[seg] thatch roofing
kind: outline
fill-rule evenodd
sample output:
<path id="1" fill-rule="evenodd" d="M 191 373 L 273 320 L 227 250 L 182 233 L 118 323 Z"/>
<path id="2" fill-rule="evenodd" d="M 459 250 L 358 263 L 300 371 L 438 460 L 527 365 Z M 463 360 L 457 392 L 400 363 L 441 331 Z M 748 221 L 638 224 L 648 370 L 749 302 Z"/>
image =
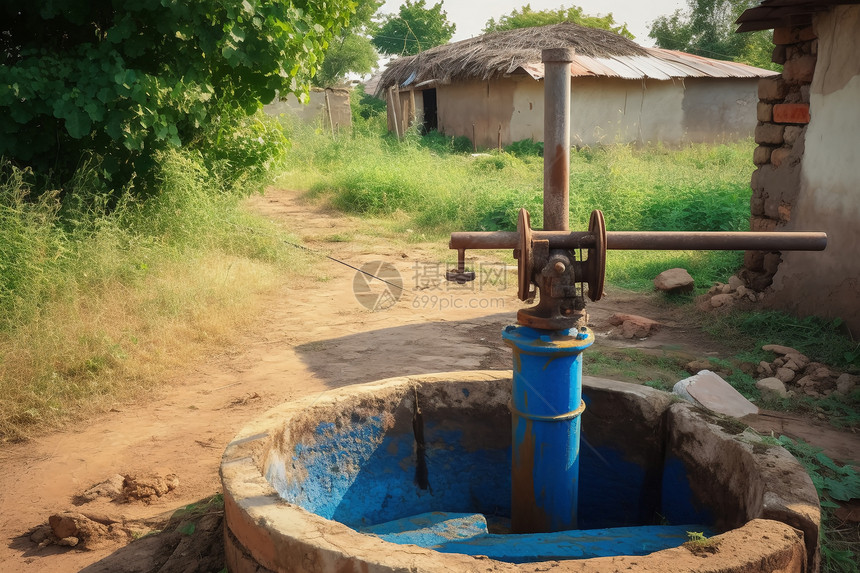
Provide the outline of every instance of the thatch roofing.
<path id="1" fill-rule="evenodd" d="M 543 78 L 542 49 L 573 47 L 575 54 L 571 69 L 572 76 L 600 76 L 630 79 L 666 79 L 690 77 L 763 77 L 774 73 L 734 62 L 719 61 L 674 51 L 643 47 L 630 40 L 612 32 L 586 27 L 571 23 L 496 32 L 432 48 L 415 56 L 401 57 L 391 61 L 382 76 L 377 87 L 377 94 L 394 85 L 405 87 L 420 87 L 449 84 L 456 81 L 483 80 L 519 73 L 526 73 L 535 79 Z"/>

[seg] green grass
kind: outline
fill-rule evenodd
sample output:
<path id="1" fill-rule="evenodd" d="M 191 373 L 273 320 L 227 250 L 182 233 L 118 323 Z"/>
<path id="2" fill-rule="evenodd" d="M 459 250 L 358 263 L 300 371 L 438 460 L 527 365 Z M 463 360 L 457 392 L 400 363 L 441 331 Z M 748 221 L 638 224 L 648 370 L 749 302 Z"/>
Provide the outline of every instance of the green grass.
<path id="1" fill-rule="evenodd" d="M 529 209 L 535 229 L 542 226 L 543 171 L 539 145 L 522 141 L 509 147 L 511 152 L 491 152 L 476 157 L 459 151 L 457 142 L 434 133 L 422 137 L 412 132 L 400 143 L 391 137 L 368 132 L 334 139 L 304 130 L 295 133 L 288 177 L 292 183 L 310 191 L 311 196 L 325 199 L 343 212 L 374 217 L 406 217 L 409 226 L 435 237 L 459 230 L 485 231 L 514 230 L 519 208 Z M 752 141 L 728 145 L 693 145 L 675 151 L 659 147 L 642 149 L 621 145 L 574 150 L 571 155 L 571 228 L 585 230 L 592 209 L 603 209 L 608 230 L 740 230 L 748 228 Z M 665 269 L 678 266 L 688 268 L 702 290 L 732 274 L 741 265 L 741 253 L 661 252 L 610 252 L 606 277 L 613 285 L 650 291 L 653 277 Z"/>
<path id="2" fill-rule="evenodd" d="M 669 353 L 663 352 L 646 351 L 630 348 L 620 349 L 606 346 L 599 348 L 593 348 L 589 350 L 583 365 L 584 374 L 594 376 L 643 384 L 658 389 L 671 391 L 673 385 L 678 381 L 689 376 L 684 369 L 685 361 L 679 357 L 673 356 Z"/>
<path id="3" fill-rule="evenodd" d="M 762 350 L 762 346 L 769 344 L 789 346 L 808 356 L 812 361 L 823 363 L 838 370 L 856 374 L 860 372 L 860 345 L 845 333 L 839 320 L 827 320 L 815 317 L 799 318 L 783 312 L 758 310 L 702 314 L 703 329 L 727 346 L 737 349 L 737 353 L 731 362 L 735 364 L 746 363 L 757 364 L 761 361 L 773 361 L 774 353 Z M 846 396 L 834 394 L 821 398 L 815 398 L 803 395 L 792 398 L 773 401 L 762 404 L 768 408 L 814 415 L 823 414 L 829 423 L 837 428 L 850 429 L 860 429 L 860 387 Z M 760 394 L 755 387 L 755 379 L 735 367 L 728 381 L 747 397 L 756 400 L 760 400 Z"/>
<path id="4" fill-rule="evenodd" d="M 761 346 L 767 344 L 778 344 L 794 348 L 813 360 L 851 371 L 860 372 L 860 342 L 855 341 L 845 334 L 840 320 L 827 320 L 815 317 L 799 318 L 780 311 L 758 311 L 710 314 L 704 328 L 714 336 L 723 339 L 740 347 L 755 348 L 745 356 L 748 360 L 756 362 L 773 358 L 772 353 L 761 350 Z"/>
<path id="5" fill-rule="evenodd" d="M 233 161 L 238 167 L 249 158 L 269 156 L 273 167 L 283 134 L 279 127 L 274 132 L 276 154 L 257 149 L 255 156 L 245 144 L 234 143 L 241 151 L 207 157 L 195 150 L 171 151 L 159 157 L 155 175 L 160 184 L 159 193 L 144 199 L 122 190 L 106 190 L 97 183 L 98 157 L 82 166 L 74 180 L 59 192 L 35 189 L 33 173 L 0 162 L 0 440 L 14 440 L 141 396 L 157 387 L 167 369 L 183 364 L 211 345 L 224 343 L 255 312 L 253 295 L 277 289 L 291 272 L 308 269 L 307 255 L 282 243 L 285 236 L 272 222 L 245 211 L 240 205 L 247 194 L 260 188 L 265 167 L 224 176 L 225 162 Z M 255 141 L 267 145 L 257 118 L 248 128 Z"/>
<path id="6" fill-rule="evenodd" d="M 860 499 L 860 475 L 855 468 L 849 465 L 840 465 L 824 454 L 820 449 L 800 441 L 795 441 L 785 436 L 777 438 L 764 437 L 764 441 L 784 446 L 805 468 L 817 490 L 822 508 L 820 539 L 822 559 L 822 572 L 827 573 L 860 573 L 860 524 L 841 523 L 834 513 L 839 507 L 839 502 L 846 502 L 853 499 Z"/>

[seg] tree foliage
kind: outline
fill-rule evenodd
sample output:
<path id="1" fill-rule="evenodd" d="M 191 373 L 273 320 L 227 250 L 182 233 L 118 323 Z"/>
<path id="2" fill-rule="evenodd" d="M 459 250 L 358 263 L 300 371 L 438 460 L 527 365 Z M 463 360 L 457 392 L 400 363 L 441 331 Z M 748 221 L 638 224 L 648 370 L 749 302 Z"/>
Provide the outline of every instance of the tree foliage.
<path id="1" fill-rule="evenodd" d="M 116 187 L 145 177 L 159 149 L 193 142 L 203 128 L 223 115 L 248 114 L 275 97 L 276 92 L 305 92 L 333 35 L 347 24 L 354 0 L 47 0 L 30 3 L 5 0 L 0 5 L 0 155 L 42 171 L 67 178 L 86 154 L 101 157 L 104 177 Z"/>
<path id="2" fill-rule="evenodd" d="M 590 16 L 585 14 L 583 8 L 574 5 L 568 8 L 562 7 L 554 10 L 550 9 L 544 10 L 533 10 L 529 3 L 518 10 L 514 9 L 510 14 L 500 17 L 498 21 L 492 18 L 488 20 L 483 30 L 486 33 L 504 30 L 542 26 L 566 22 L 570 22 L 589 27 L 611 31 L 630 39 L 635 38 L 629 31 L 626 24 L 618 24 L 611 13 L 604 16 Z"/>
<path id="3" fill-rule="evenodd" d="M 343 81 L 350 72 L 364 75 L 372 71 L 377 64 L 379 56 L 369 36 L 375 28 L 372 19 L 379 7 L 383 4 L 385 0 L 358 0 L 358 4 L 348 26 L 333 38 L 325 53 L 323 62 L 313 81 L 314 85 L 325 87 L 331 86 Z"/>
<path id="4" fill-rule="evenodd" d="M 687 0 L 688 7 L 686 11 L 676 10 L 673 14 L 659 17 L 652 23 L 649 34 L 660 48 L 677 50 L 716 59 L 737 61 L 768 69 L 779 69 L 771 61 L 772 42 L 767 31 L 739 34 L 735 32 L 737 18 L 747 9 L 759 4 L 759 0 Z"/>
<path id="5" fill-rule="evenodd" d="M 382 53 L 392 55 L 414 55 L 429 48 L 447 43 L 454 34 L 456 26 L 448 21 L 446 12 L 442 11 L 443 3 L 442 1 L 427 9 L 425 0 L 407 1 L 400 6 L 398 15 L 389 14 L 385 16 L 378 29 L 372 39 L 373 45 Z"/>

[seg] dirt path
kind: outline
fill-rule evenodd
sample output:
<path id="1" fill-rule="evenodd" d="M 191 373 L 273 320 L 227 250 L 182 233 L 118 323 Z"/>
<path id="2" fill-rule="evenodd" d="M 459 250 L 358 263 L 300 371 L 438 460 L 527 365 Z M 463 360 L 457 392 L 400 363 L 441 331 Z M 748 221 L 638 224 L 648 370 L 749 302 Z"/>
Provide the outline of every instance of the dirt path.
<path id="1" fill-rule="evenodd" d="M 401 296 L 389 309 L 373 312 L 358 303 L 353 290 L 367 284 L 354 270 L 320 258 L 330 278 L 322 282 L 310 280 L 300 288 L 285 288 L 271 297 L 253 329 L 243 334 L 236 345 L 177 374 L 153 401 L 116 411 L 88 423 L 0 450 L 0 571 L 45 573 L 77 571 L 117 550 L 114 546 L 88 552 L 56 546 L 39 548 L 23 535 L 32 527 L 45 522 L 50 514 L 68 509 L 136 520 L 162 516 L 219 490 L 218 466 L 223 449 L 238 429 L 258 413 L 298 396 L 321 395 L 332 388 L 398 375 L 481 368 L 509 369 L 509 354 L 499 341 L 500 327 L 512 321 L 519 304 L 510 274 L 507 286 L 498 282 L 501 265 L 488 265 L 486 275 L 497 282 L 449 288 L 444 282 L 435 287 L 445 269 L 438 267 L 439 245 L 416 243 L 403 248 L 373 233 L 365 223 L 302 204 L 294 192 L 275 190 L 253 200 L 251 207 L 284 223 L 313 248 L 332 253 L 354 265 L 384 261 L 392 264 L 403 280 L 403 292 L 376 284 L 366 288 L 362 300 L 385 305 L 391 301 L 384 295 Z M 646 296 L 617 296 L 590 307 L 595 322 L 604 321 L 614 310 L 646 314 L 669 325 L 659 336 L 640 344 L 682 350 L 695 357 L 719 352 L 678 319 L 671 308 L 661 307 Z M 115 474 L 152 474 L 175 474 L 180 479 L 177 489 L 151 503 L 118 504 L 98 499 L 78 508 L 71 503 L 75 495 Z M 351 242 L 336 242 L 344 233 L 354 237 Z M 392 279 L 397 276 L 377 266 L 377 270 Z"/>

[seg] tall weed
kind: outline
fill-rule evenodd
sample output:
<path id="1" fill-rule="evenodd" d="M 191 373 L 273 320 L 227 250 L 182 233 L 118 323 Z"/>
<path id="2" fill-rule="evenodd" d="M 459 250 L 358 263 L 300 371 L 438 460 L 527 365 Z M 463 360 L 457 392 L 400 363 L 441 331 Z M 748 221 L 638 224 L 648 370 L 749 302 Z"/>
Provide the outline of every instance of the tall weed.
<path id="1" fill-rule="evenodd" d="M 490 231 L 515 229 L 519 208 L 528 208 L 535 228 L 542 226 L 543 171 L 539 145 L 524 141 L 509 147 L 512 153 L 495 151 L 475 156 L 458 152 L 435 132 L 423 137 L 411 132 L 401 143 L 390 137 L 358 135 L 351 138 L 322 138 L 310 133 L 296 141 L 291 182 L 309 188 L 314 196 L 325 196 L 335 207 L 347 212 L 374 216 L 405 212 L 415 226 L 437 234 L 458 230 Z M 570 214 L 571 229 L 586 229 L 592 209 L 603 210 L 608 230 L 738 230 L 748 228 L 752 143 L 745 142 L 731 145 L 693 145 L 676 151 L 659 147 L 640 149 L 627 145 L 577 149 L 571 153 Z M 651 253 L 610 253 L 608 277 L 612 283 L 629 288 L 651 289 L 653 277 L 672 265 L 688 268 L 701 288 L 728 277 L 741 263 L 740 253 L 655 252 Z"/>
<path id="2" fill-rule="evenodd" d="M 284 235 L 273 224 L 244 210 L 240 203 L 253 179 L 255 190 L 264 179 L 262 171 L 226 176 L 219 170 L 227 164 L 192 150 L 159 153 L 153 179 L 158 181 L 158 191 L 145 198 L 129 193 L 105 191 L 91 182 L 101 180 L 91 173 L 99 169 L 98 157 L 91 158 L 62 193 L 32 191 L 27 174 L 6 163 L 0 164 L 0 440 L 16 439 L 33 431 L 33 427 L 48 428 L 71 416 L 84 415 L 132 398 L 157 386 L 165 371 L 192 358 L 208 345 L 231 338 L 233 330 L 254 315 L 256 295 L 277 288 L 288 274 L 307 265 L 304 256 L 283 243 Z M 248 156 L 232 154 L 231 164 L 240 165 Z"/>

